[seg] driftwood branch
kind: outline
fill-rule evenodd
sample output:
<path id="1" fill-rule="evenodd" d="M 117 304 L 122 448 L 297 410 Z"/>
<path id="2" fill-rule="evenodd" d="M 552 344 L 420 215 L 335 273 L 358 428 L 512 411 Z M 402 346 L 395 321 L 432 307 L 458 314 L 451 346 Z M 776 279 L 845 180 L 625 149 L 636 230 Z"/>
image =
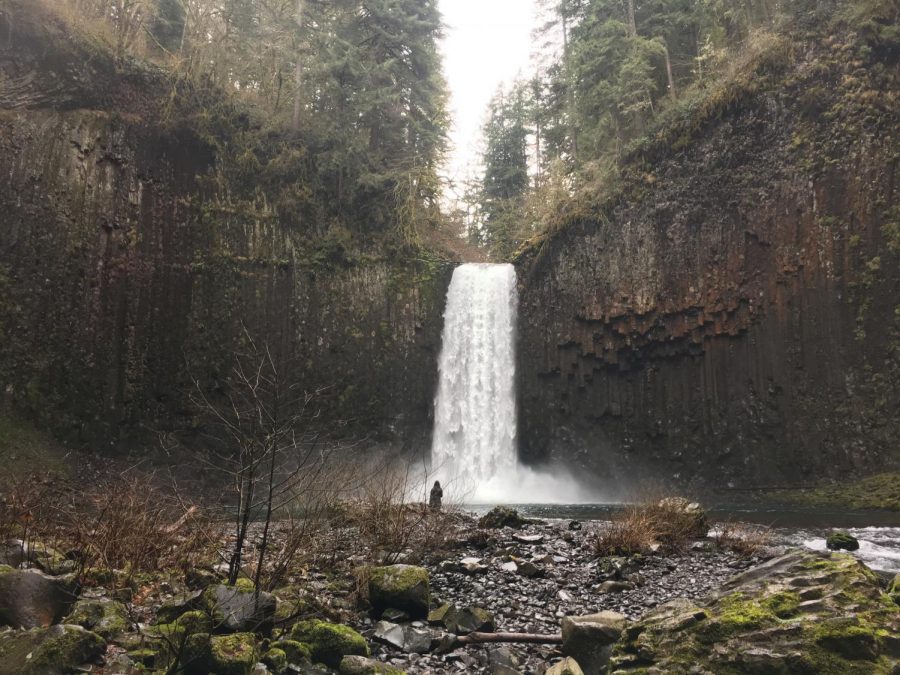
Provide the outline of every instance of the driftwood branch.
<path id="1" fill-rule="evenodd" d="M 458 637 L 457 644 L 462 645 L 488 643 L 519 643 L 542 644 L 562 644 L 563 640 L 560 634 L 509 633 L 488 633 L 474 632 L 467 635 Z"/>

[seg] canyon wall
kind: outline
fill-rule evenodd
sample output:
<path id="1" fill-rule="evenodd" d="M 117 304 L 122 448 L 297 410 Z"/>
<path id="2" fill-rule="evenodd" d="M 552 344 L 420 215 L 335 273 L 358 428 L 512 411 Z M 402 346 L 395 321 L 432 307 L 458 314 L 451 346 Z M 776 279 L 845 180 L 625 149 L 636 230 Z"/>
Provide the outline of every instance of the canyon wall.
<path id="1" fill-rule="evenodd" d="M 374 250 L 350 260 L 311 244 L 308 236 L 285 223 L 263 197 L 251 212 L 217 182 L 216 165 L 222 160 L 212 142 L 164 111 L 173 84 L 160 72 L 111 63 L 103 53 L 69 37 L 38 14 L 0 15 L 0 383 L 6 400 L 75 445 L 94 448 L 152 439 L 155 434 L 193 425 L 197 412 L 187 401 L 196 381 L 213 392 L 232 368 L 248 334 L 270 346 L 299 388 L 321 392 L 315 405 L 328 434 L 369 438 L 409 449 L 428 448 L 443 305 L 453 263 L 437 254 L 397 255 Z"/>
<path id="2" fill-rule="evenodd" d="M 860 33 L 846 33 L 773 46 L 749 71 L 710 95 L 631 154 L 614 196 L 585 207 L 582 201 L 557 231 L 534 244 L 520 256 L 520 454 L 530 462 L 562 461 L 599 475 L 601 485 L 625 491 L 650 478 L 708 488 L 805 485 L 820 479 L 896 467 L 900 458 L 900 307 L 898 165 L 900 159 L 897 50 Z"/>

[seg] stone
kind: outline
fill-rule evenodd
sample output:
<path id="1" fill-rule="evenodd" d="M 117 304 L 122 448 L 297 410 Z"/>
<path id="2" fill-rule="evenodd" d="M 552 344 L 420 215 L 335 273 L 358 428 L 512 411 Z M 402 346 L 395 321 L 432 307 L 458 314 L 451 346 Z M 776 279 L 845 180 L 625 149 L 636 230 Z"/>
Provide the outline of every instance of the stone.
<path id="1" fill-rule="evenodd" d="M 518 566 L 516 562 L 512 561 L 509 561 L 501 564 L 500 569 L 505 572 L 516 573 L 518 570 Z"/>
<path id="2" fill-rule="evenodd" d="M 338 671 L 340 675 L 405 675 L 405 671 L 364 656 L 351 655 L 345 657 L 341 660 Z"/>
<path id="3" fill-rule="evenodd" d="M 491 675 L 520 675 L 524 669 L 525 659 L 521 653 L 510 648 L 506 647 L 499 647 L 488 651 L 488 662 L 490 669 Z"/>
<path id="4" fill-rule="evenodd" d="M 533 545 L 543 543 L 544 539 L 542 535 L 538 534 L 530 535 L 516 534 L 512 536 L 514 540 L 520 543 Z"/>
<path id="5" fill-rule="evenodd" d="M 482 574 L 488 572 L 488 567 L 482 563 L 481 558 L 467 557 L 460 560 L 460 567 L 462 571 L 469 575 Z"/>
<path id="6" fill-rule="evenodd" d="M 279 674 L 285 671 L 288 665 L 288 659 L 285 651 L 276 646 L 270 648 L 262 657 L 262 662 L 268 670 L 274 673 Z"/>
<path id="7" fill-rule="evenodd" d="M 583 671 L 578 662 L 574 659 L 570 657 L 566 657 L 561 661 L 552 666 L 545 671 L 545 675 L 586 675 L 586 671 Z"/>
<path id="8" fill-rule="evenodd" d="M 211 586 L 203 592 L 203 606 L 213 621 L 214 632 L 256 632 L 266 634 L 270 633 L 274 624 L 277 603 L 274 596 L 266 592 L 255 593 L 252 585 L 243 584 L 234 586 L 220 585 Z"/>
<path id="9" fill-rule="evenodd" d="M 836 531 L 827 537 L 826 542 L 826 547 L 832 551 L 844 550 L 849 551 L 856 551 L 860 547 L 858 539 L 844 531 Z"/>
<path id="10" fill-rule="evenodd" d="M 606 611 L 584 616 L 571 616 L 563 618 L 561 626 L 563 640 L 562 653 L 574 658 L 583 669 L 586 675 L 592 675 L 604 672 L 612 652 L 612 647 L 619 638 L 626 625 L 626 617 L 615 612 Z"/>
<path id="11" fill-rule="evenodd" d="M 382 619 L 394 623 L 399 623 L 409 621 L 410 617 L 407 612 L 394 608 L 387 608 L 381 615 Z"/>
<path id="12" fill-rule="evenodd" d="M 536 578 L 544 575 L 544 570 L 542 569 L 532 562 L 524 561 L 519 563 L 516 570 L 519 575 L 528 578 Z"/>
<path id="13" fill-rule="evenodd" d="M 79 626 L 57 624 L 49 628 L 38 628 L 25 631 L 11 631 L 0 634 L 0 675 L 67 675 L 100 658 L 106 650 L 106 643 L 102 637 Z"/>
<path id="14" fill-rule="evenodd" d="M 53 548 L 38 542 L 29 544 L 20 539 L 12 538 L 0 544 L 0 564 L 10 566 L 14 568 L 18 567 L 24 563 L 30 563 L 46 573 L 52 575 L 70 574 L 76 571 L 77 565 L 76 561 L 68 558 Z"/>
<path id="15" fill-rule="evenodd" d="M 110 640 L 125 632 L 129 627 L 129 621 L 126 609 L 121 603 L 112 600 L 102 599 L 93 600 L 83 599 L 76 602 L 71 612 L 66 619 L 66 623 L 79 625 L 98 634 L 106 640 Z"/>
<path id="16" fill-rule="evenodd" d="M 289 664 L 299 664 L 305 662 L 311 662 L 311 652 L 310 648 L 307 644 L 291 639 L 287 639 L 277 642 L 276 646 L 284 652 Z"/>
<path id="17" fill-rule="evenodd" d="M 409 565 L 393 565 L 373 568 L 369 572 L 369 599 L 377 617 L 386 609 L 393 608 L 405 611 L 414 619 L 426 619 L 429 613 L 430 595 L 428 571 L 423 568 Z"/>
<path id="18" fill-rule="evenodd" d="M 430 649 L 432 638 L 429 631 L 409 626 L 402 626 L 382 620 L 375 625 L 373 637 L 377 641 L 394 647 L 406 653 L 415 653 L 422 654 L 427 653 Z"/>
<path id="19" fill-rule="evenodd" d="M 220 675 L 251 675 L 259 659 L 255 634 L 242 632 L 228 635 L 213 635 L 198 633 L 190 636 L 186 639 L 182 657 L 185 667 L 184 672 L 188 675 L 206 675 L 211 672 Z"/>
<path id="20" fill-rule="evenodd" d="M 607 594 L 620 593 L 625 591 L 634 589 L 634 584 L 622 581 L 605 581 L 597 587 L 597 592 Z"/>
<path id="21" fill-rule="evenodd" d="M 430 611 L 427 617 L 427 621 L 432 624 L 443 625 L 448 612 L 454 609 L 450 603 L 443 603 L 438 607 Z"/>
<path id="22" fill-rule="evenodd" d="M 369 656 L 369 650 L 364 637 L 348 626 L 313 620 L 300 622 L 291 629 L 291 638 L 309 646 L 312 661 L 316 663 L 322 663 L 332 668 L 338 668 L 343 657 L 348 655 Z"/>
<path id="23" fill-rule="evenodd" d="M 198 590 L 192 593 L 181 594 L 165 602 L 156 612 L 156 623 L 170 623 L 176 620 L 178 617 L 187 612 L 200 609 L 204 607 L 203 592 Z"/>
<path id="24" fill-rule="evenodd" d="M 528 519 L 524 518 L 514 509 L 502 506 L 497 506 L 479 519 L 478 524 L 479 527 L 489 529 L 500 529 L 506 527 L 518 529 L 529 522 Z"/>
<path id="25" fill-rule="evenodd" d="M 451 632 L 457 635 L 465 635 L 474 632 L 494 632 L 495 628 L 495 624 L 493 615 L 485 609 L 473 606 L 470 606 L 460 609 L 455 608 L 448 612 L 444 620 L 445 627 Z"/>
<path id="26" fill-rule="evenodd" d="M 46 627 L 58 622 L 67 614 L 77 599 L 79 584 L 74 576 L 50 576 L 34 570 L 15 570 L 7 566 L 0 566 L 0 625 L 7 625 L 17 628 L 27 628 Z"/>

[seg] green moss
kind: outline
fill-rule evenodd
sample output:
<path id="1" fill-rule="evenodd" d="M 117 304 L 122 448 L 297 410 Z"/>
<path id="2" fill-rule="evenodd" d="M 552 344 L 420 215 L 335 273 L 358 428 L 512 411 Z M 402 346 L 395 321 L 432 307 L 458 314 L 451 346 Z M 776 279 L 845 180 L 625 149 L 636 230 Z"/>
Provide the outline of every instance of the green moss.
<path id="1" fill-rule="evenodd" d="M 309 645 L 299 641 L 287 639 L 278 643 L 278 647 L 286 654 L 289 663 L 296 664 L 311 661 L 312 655 Z"/>
<path id="2" fill-rule="evenodd" d="M 234 583 L 234 588 L 242 592 L 251 593 L 255 591 L 255 585 L 251 579 L 245 578 L 240 578 Z"/>
<path id="3" fill-rule="evenodd" d="M 749 600 L 741 593 L 735 593 L 720 600 L 721 612 L 708 621 L 698 639 L 705 642 L 720 642 L 740 633 L 769 627 L 778 623 L 778 619 L 772 610 L 762 606 L 760 602 L 753 600 Z"/>
<path id="4" fill-rule="evenodd" d="M 839 506 L 867 510 L 889 510 L 900 511 L 900 473 L 890 472 L 875 475 L 856 481 L 823 486 L 810 491 L 803 491 L 789 497 L 791 502 L 815 506 Z"/>
<path id="5" fill-rule="evenodd" d="M 0 675 L 46 675 L 73 671 L 80 666 L 102 655 L 106 648 L 106 641 L 97 634 L 72 625 L 57 625 L 47 629 L 35 629 L 24 632 L 11 632 L 0 635 Z"/>
<path id="6" fill-rule="evenodd" d="M 288 659 L 285 651 L 276 647 L 272 647 L 262 656 L 262 661 L 268 668 L 272 672 L 277 674 L 285 670 L 288 664 Z"/>
<path id="7" fill-rule="evenodd" d="M 333 668 L 337 668 L 343 656 L 350 655 L 369 656 L 369 650 L 364 637 L 348 626 L 319 621 L 303 621 L 295 625 L 290 633 L 292 639 L 309 645 L 312 662 L 321 663 Z"/>
<path id="8" fill-rule="evenodd" d="M 66 622 L 72 624 L 79 625 L 100 635 L 107 640 L 115 637 L 128 630 L 128 618 L 124 606 L 117 602 L 106 600 L 80 600 L 75 605 Z"/>
<path id="9" fill-rule="evenodd" d="M 237 633 L 232 635 L 212 637 L 210 641 L 211 670 L 219 675 L 244 675 L 252 670 L 258 659 L 258 654 L 255 637 L 252 633 Z"/>
<path id="10" fill-rule="evenodd" d="M 764 599 L 760 604 L 763 609 L 770 612 L 779 618 L 784 619 L 788 618 L 796 614 L 800 599 L 799 594 L 789 591 L 783 591 L 775 594 Z"/>

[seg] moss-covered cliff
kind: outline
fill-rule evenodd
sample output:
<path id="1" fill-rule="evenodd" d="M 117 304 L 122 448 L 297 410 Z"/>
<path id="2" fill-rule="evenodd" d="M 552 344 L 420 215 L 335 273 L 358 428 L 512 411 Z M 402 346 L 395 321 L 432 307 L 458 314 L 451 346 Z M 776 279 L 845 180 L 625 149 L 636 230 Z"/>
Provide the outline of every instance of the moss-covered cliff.
<path id="1" fill-rule="evenodd" d="M 628 477 L 642 474 L 713 487 L 806 484 L 825 476 L 870 471 L 900 462 L 900 419 L 898 413 L 900 362 L 900 216 L 897 193 L 900 140 L 898 45 L 895 24 L 875 14 L 835 21 L 829 30 L 771 39 L 742 70 L 718 88 L 683 105 L 629 157 L 617 193 L 602 200 L 577 199 L 561 227 L 525 250 L 518 260 L 521 275 L 520 432 L 523 455 L 534 461 L 560 458 L 629 484 Z"/>
<path id="2" fill-rule="evenodd" d="M 399 444 L 428 444 L 443 301 L 453 264 L 438 253 L 383 244 L 356 246 L 337 223 L 311 222 L 306 209 L 288 213 L 286 191 L 297 187 L 298 175 L 286 175 L 285 189 L 261 184 L 275 173 L 293 171 L 283 157 L 303 154 L 302 138 L 275 138 L 226 102 L 213 109 L 202 99 L 212 96 L 139 64 L 116 64 L 100 49 L 71 35 L 52 16 L 13 1 L 0 11 L 0 382 L 7 400 L 74 442 L 93 447 L 192 423 L 185 396 L 195 378 L 213 389 L 231 367 L 243 328 L 272 344 L 292 372 L 290 379 L 309 391 L 324 389 L 318 404 L 326 427 L 335 432 L 384 436 Z"/>

